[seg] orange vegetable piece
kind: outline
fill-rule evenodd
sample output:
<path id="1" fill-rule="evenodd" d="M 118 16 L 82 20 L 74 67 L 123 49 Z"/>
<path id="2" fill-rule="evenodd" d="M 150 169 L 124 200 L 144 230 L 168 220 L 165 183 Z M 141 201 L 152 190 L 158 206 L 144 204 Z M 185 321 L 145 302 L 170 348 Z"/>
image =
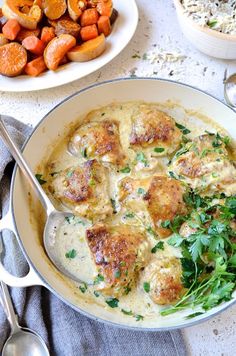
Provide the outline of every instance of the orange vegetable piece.
<path id="1" fill-rule="evenodd" d="M 31 76 L 37 76 L 41 73 L 47 69 L 46 64 L 45 64 L 43 56 L 41 56 L 27 63 L 24 70 L 25 73 Z"/>
<path id="2" fill-rule="evenodd" d="M 44 52 L 44 59 L 47 67 L 51 70 L 56 70 L 63 58 L 69 50 L 75 46 L 76 44 L 76 39 L 72 36 L 68 34 L 63 34 L 58 37 L 56 37 L 50 41 L 46 48 Z"/>
<path id="3" fill-rule="evenodd" d="M 52 27 L 48 27 L 46 26 L 42 28 L 41 36 L 41 40 L 45 43 L 48 44 L 55 36 L 55 29 Z"/>
<path id="4" fill-rule="evenodd" d="M 93 25 L 82 27 L 80 33 L 81 38 L 83 41 L 87 41 L 95 38 L 98 36 L 98 30 L 96 25 L 94 23 Z"/>
<path id="5" fill-rule="evenodd" d="M 42 6 L 44 13 L 49 19 L 54 20 L 60 18 L 65 12 L 67 8 L 67 5 L 65 0 L 42 0 Z"/>
<path id="6" fill-rule="evenodd" d="M 80 23 L 82 27 L 92 25 L 97 23 L 99 16 L 98 11 L 94 8 L 90 8 L 92 9 L 88 9 L 83 12 L 80 18 Z"/>
<path id="7" fill-rule="evenodd" d="M 11 19 L 6 22 L 7 23 L 3 26 L 2 31 L 2 32 L 7 39 L 11 40 L 15 40 L 15 39 L 21 28 L 17 20 L 13 19 Z"/>
<path id="8" fill-rule="evenodd" d="M 107 36 L 111 33 L 111 27 L 110 20 L 108 16 L 100 16 L 100 17 L 97 23 L 98 29 L 99 34 L 103 33 L 106 37 Z"/>
<path id="9" fill-rule="evenodd" d="M 40 33 L 40 29 L 38 28 L 37 28 L 34 30 L 30 30 L 23 28 L 22 27 L 16 38 L 16 41 L 22 42 L 25 38 L 33 35 L 37 37 L 38 37 Z"/>
<path id="10" fill-rule="evenodd" d="M 100 15 L 102 15 L 110 17 L 112 13 L 113 6 L 112 4 L 112 0 L 98 0 L 97 7 L 97 11 L 98 11 Z"/>
<path id="11" fill-rule="evenodd" d="M 34 35 L 32 36 L 26 37 L 22 42 L 22 44 L 26 49 L 35 54 L 40 56 L 41 55 L 43 54 L 45 47 L 45 43 L 41 40 L 35 36 Z"/>
<path id="12" fill-rule="evenodd" d="M 67 0 L 68 11 L 69 15 L 70 16 L 72 20 L 77 21 L 81 15 L 84 10 L 86 9 L 87 3 L 85 0 Z"/>
<path id="13" fill-rule="evenodd" d="M 27 53 L 24 47 L 18 43 L 14 42 L 11 42 L 0 47 L 0 74 L 11 77 L 17 76 L 17 75 L 21 74 L 27 62 Z"/>

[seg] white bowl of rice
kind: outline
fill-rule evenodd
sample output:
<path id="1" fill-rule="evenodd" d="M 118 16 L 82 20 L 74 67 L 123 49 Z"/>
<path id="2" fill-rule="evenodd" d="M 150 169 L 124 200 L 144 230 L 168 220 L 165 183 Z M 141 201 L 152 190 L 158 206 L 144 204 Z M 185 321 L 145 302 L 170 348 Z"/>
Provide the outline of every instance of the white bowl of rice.
<path id="1" fill-rule="evenodd" d="M 187 39 L 200 51 L 210 56 L 223 59 L 236 59 L 236 0 L 173 0 L 175 5 L 180 26 Z"/>

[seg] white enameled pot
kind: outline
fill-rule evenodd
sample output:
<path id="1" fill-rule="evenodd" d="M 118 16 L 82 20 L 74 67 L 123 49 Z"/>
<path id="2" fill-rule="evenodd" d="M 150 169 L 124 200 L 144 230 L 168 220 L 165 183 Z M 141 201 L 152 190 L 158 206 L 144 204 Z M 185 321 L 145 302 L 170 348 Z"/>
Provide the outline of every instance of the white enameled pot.
<path id="1" fill-rule="evenodd" d="M 170 100 L 194 112 L 199 112 L 213 119 L 222 126 L 236 139 L 236 114 L 231 108 L 209 95 L 199 90 L 180 83 L 158 79 L 134 78 L 136 79 L 121 79 L 105 82 L 82 90 L 66 99 L 58 105 L 43 118 L 34 130 L 24 147 L 23 153 L 31 167 L 34 171 L 41 161 L 50 153 L 59 137 L 66 134 L 71 126 L 72 122 L 81 122 L 86 113 L 93 109 L 118 101 L 143 100 L 149 102 L 157 102 L 164 103 Z M 146 318 L 142 321 L 137 323 L 134 319 L 110 308 L 106 309 L 96 301 L 91 303 L 78 290 L 70 280 L 62 276 L 51 264 L 41 244 L 38 230 L 32 222 L 32 211 L 28 195 L 29 188 L 19 170 L 15 169 L 12 180 L 11 188 L 9 213 L 0 221 L 0 230 L 9 229 L 13 231 L 24 254 L 29 264 L 30 268 L 28 275 L 22 278 L 15 277 L 8 273 L 0 262 L 0 278 L 10 286 L 24 287 L 34 285 L 43 285 L 67 304 L 79 312 L 97 320 L 123 327 L 154 331 L 185 327 L 206 319 L 223 310 L 235 302 L 236 292 L 232 300 L 219 306 L 192 320 L 188 320 L 184 317 L 194 311 L 189 310 L 164 317 L 157 315 L 153 318 Z M 40 216 L 38 216 L 38 226 L 43 224 Z"/>

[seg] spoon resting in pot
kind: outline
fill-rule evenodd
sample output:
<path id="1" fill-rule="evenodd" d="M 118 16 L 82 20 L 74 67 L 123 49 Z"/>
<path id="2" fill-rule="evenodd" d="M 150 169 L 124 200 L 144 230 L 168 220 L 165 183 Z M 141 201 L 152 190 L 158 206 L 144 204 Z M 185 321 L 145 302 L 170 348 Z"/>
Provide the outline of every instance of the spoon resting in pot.
<path id="1" fill-rule="evenodd" d="M 69 219 L 75 216 L 70 212 L 64 212 L 56 210 L 53 205 L 29 167 L 22 154 L 10 136 L 4 123 L 2 114 L 0 116 L 0 136 L 14 158 L 19 167 L 37 194 L 45 210 L 47 217 L 44 229 L 43 240 L 45 249 L 48 256 L 53 263 L 60 272 L 74 280 L 80 283 L 93 284 L 94 274 L 94 268 L 86 268 L 86 273 L 83 267 L 84 262 L 78 259 L 78 265 L 76 270 L 76 274 L 67 268 L 61 261 L 55 248 L 55 243 L 60 226 L 62 226 L 66 219 Z"/>

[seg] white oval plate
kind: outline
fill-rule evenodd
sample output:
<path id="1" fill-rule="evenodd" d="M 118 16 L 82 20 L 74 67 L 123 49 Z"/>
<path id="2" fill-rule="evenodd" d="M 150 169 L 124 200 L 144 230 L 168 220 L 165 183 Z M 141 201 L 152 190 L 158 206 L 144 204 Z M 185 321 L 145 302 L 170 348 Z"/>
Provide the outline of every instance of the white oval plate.
<path id="1" fill-rule="evenodd" d="M 135 0 L 113 0 L 114 8 L 118 10 L 119 15 L 114 25 L 111 35 L 106 39 L 107 43 L 105 52 L 100 56 L 94 60 L 82 63 L 71 62 L 61 67 L 56 71 L 48 71 L 37 77 L 32 77 L 24 75 L 12 78 L 6 77 L 0 75 L 0 91 L 15 92 L 22 92 L 46 89 L 59 86 L 82 78 L 89 74 L 90 74 L 104 66 L 116 57 L 126 46 L 130 41 L 134 34 L 138 23 L 138 9 Z M 4 0 L 0 0 L 0 8 L 1 6 Z"/>

